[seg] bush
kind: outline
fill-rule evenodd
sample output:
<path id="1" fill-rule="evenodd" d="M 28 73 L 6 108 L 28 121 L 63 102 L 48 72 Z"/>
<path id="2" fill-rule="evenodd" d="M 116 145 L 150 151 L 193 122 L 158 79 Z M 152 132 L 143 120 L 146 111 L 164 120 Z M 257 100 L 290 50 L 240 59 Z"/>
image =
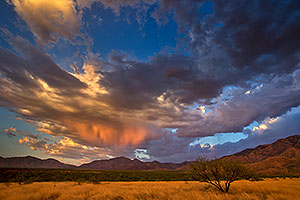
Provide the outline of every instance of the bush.
<path id="1" fill-rule="evenodd" d="M 236 180 L 243 178 L 249 178 L 249 172 L 244 165 L 240 162 L 236 160 L 230 159 L 223 159 L 209 160 L 208 158 L 204 157 L 199 157 L 196 161 L 195 163 L 191 164 L 192 173 L 195 180 L 203 181 L 208 183 L 214 186 L 220 191 L 226 193 L 228 192 L 231 184 L 233 182 Z"/>

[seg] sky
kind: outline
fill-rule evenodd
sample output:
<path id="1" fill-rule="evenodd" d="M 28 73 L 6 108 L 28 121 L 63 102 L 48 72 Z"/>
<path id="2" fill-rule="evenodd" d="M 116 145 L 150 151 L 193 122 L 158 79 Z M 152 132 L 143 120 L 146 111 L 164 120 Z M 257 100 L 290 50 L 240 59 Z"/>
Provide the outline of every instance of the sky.
<path id="1" fill-rule="evenodd" d="M 252 0 L 231 1 L 177 0 L 0 0 L 0 156 L 7 157 L 32 155 L 41 158 L 54 158 L 66 163 L 78 165 L 96 160 L 125 156 L 132 159 L 136 158 L 143 161 L 180 162 L 193 160 L 202 155 L 212 158 L 228 155 L 263 144 L 271 143 L 279 139 L 300 133 L 300 6 L 298 0 L 274 1 Z"/>

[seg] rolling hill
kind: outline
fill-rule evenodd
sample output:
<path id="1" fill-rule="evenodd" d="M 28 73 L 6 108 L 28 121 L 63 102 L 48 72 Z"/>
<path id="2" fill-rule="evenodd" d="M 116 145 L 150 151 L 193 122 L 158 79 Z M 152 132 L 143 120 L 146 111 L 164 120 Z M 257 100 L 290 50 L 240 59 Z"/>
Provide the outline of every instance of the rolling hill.
<path id="1" fill-rule="evenodd" d="M 71 169 L 75 168 L 75 166 L 67 164 L 62 163 L 56 160 L 51 158 L 47 159 L 40 159 L 35 157 L 29 156 L 25 156 L 27 157 L 16 157 L 6 158 L 0 157 L 0 168 L 45 168 L 64 169 Z"/>

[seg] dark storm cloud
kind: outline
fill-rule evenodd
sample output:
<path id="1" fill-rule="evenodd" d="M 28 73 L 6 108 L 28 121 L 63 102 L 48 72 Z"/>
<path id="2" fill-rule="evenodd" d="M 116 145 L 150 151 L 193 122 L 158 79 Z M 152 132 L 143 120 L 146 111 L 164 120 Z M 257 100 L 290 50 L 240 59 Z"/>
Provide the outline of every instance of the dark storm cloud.
<path id="1" fill-rule="evenodd" d="M 215 15 L 223 26 L 220 30 L 216 32 L 215 42 L 231 57 L 234 66 L 242 68 L 248 67 L 255 71 L 268 73 L 271 72 L 279 73 L 284 72 L 289 72 L 299 63 L 300 55 L 299 49 L 300 43 L 300 12 L 298 0 L 292 0 L 288 1 L 217 1 L 214 7 Z"/>
<path id="2" fill-rule="evenodd" d="M 285 73 L 290 72 L 296 67 L 299 62 L 300 56 L 299 48 L 300 44 L 300 16 L 299 1 L 296 0 L 284 1 L 214 1 L 210 3 L 207 1 L 193 1 L 161 0 L 160 6 L 156 11 L 154 16 L 158 21 L 168 12 L 174 13 L 174 19 L 179 23 L 179 31 L 185 33 L 187 39 L 183 42 L 187 42 L 192 54 L 197 54 L 203 57 L 213 52 L 215 47 L 223 52 L 225 57 L 229 58 L 228 63 L 237 68 L 248 69 L 248 73 Z"/>
<path id="3" fill-rule="evenodd" d="M 24 39 L 19 36 L 15 36 L 6 30 L 2 30 L 1 36 L 7 39 L 8 42 L 14 49 L 18 54 L 15 54 L 1 47 L 0 48 L 0 70 L 3 74 L 3 75 L 19 84 L 30 86 L 34 85 L 32 78 L 40 78 L 45 81 L 52 87 L 59 88 L 72 89 L 80 89 L 85 87 L 85 84 L 81 82 L 77 79 L 62 69 L 54 62 L 50 56 L 31 44 L 31 43 Z M 29 75 L 31 75 L 31 79 Z"/>
<path id="4" fill-rule="evenodd" d="M 187 137 L 209 136 L 219 132 L 238 132 L 242 131 L 244 127 L 250 124 L 255 120 L 260 121 L 267 117 L 272 117 L 280 115 L 292 108 L 300 105 L 299 76 L 299 69 L 290 74 L 274 75 L 270 76 L 264 75 L 257 75 L 255 78 L 259 85 L 251 88 L 248 84 L 246 89 L 240 88 L 232 89 L 232 93 L 228 95 L 222 94 L 225 98 L 219 97 L 215 99 L 222 91 L 222 87 L 235 83 L 240 77 L 229 79 L 230 74 L 238 75 L 237 71 L 231 70 L 223 70 L 222 76 L 211 76 L 214 72 L 210 73 L 194 60 L 186 56 L 175 56 L 157 55 L 148 62 L 144 63 L 138 62 L 119 55 L 112 55 L 111 60 L 113 64 L 112 71 L 103 73 L 103 79 L 99 82 L 111 92 L 105 96 L 106 101 L 111 103 L 111 105 L 119 109 L 144 111 L 143 117 L 150 121 L 160 121 L 161 127 L 170 128 L 178 128 L 178 135 L 182 137 Z M 205 99 L 208 104 L 206 109 L 212 110 L 204 115 L 197 109 L 186 108 L 194 102 L 201 104 L 205 103 Z M 221 71 L 216 65 L 215 69 Z M 161 103 L 169 106 L 162 106 Z M 210 102 L 212 99 L 214 103 Z"/>
<path id="5" fill-rule="evenodd" d="M 154 160 L 166 162 L 181 162 L 187 160 L 193 160 L 195 159 L 195 155 L 198 154 L 201 149 L 201 147 L 194 148 L 189 145 L 193 140 L 190 138 L 179 138 L 173 133 L 169 133 L 159 140 L 149 141 L 142 146 L 142 148 L 147 149 L 147 154 L 149 154 L 151 160 Z M 193 153 L 191 152 L 196 152 L 197 153 Z"/>
<path id="6" fill-rule="evenodd" d="M 238 81 L 238 79 L 230 79 L 231 75 L 236 75 L 240 72 L 232 71 L 231 68 L 225 70 L 222 65 L 216 66 L 214 72 L 210 72 L 206 66 L 202 66 L 201 62 L 189 56 L 178 54 L 167 55 L 163 53 L 157 55 L 153 57 L 147 62 L 140 62 L 136 60 L 130 60 L 124 55 L 117 54 L 113 53 L 110 57 L 111 63 L 105 63 L 105 65 L 110 65 L 111 71 L 102 72 L 103 78 L 99 83 L 110 91 L 109 97 L 111 102 L 117 107 L 121 109 L 142 109 L 148 107 L 155 106 L 158 97 L 165 93 L 165 97 L 177 104 L 191 104 L 196 101 L 207 102 L 211 99 L 219 95 L 224 86 Z M 223 76 L 219 75 L 221 72 Z"/>
<path id="7" fill-rule="evenodd" d="M 243 89 L 234 89 L 228 100 L 219 102 L 213 110 L 212 112 L 208 112 L 202 119 L 186 127 L 180 127 L 178 130 L 178 136 L 188 136 L 192 137 L 213 135 L 219 132 L 241 132 L 244 127 L 256 120 L 260 121 L 268 117 L 274 117 L 282 115 L 290 109 L 299 105 L 300 105 L 300 71 L 298 70 L 291 74 L 278 76 L 274 78 L 268 83 L 263 84 L 251 90 L 247 91 Z"/>
<path id="8" fill-rule="evenodd" d="M 137 61 L 124 61 L 122 56 L 111 56 L 112 60 L 118 67 L 114 72 L 106 73 L 102 83 L 113 90 L 111 99 L 121 107 L 130 107 L 136 109 L 152 102 L 154 98 L 167 91 L 171 91 L 177 102 L 190 104 L 194 102 L 201 102 L 208 103 L 222 92 L 222 88 L 227 85 L 232 85 L 244 87 L 249 87 L 249 81 L 255 81 L 260 74 L 270 73 L 270 79 L 273 75 L 292 72 L 297 68 L 300 61 L 300 29 L 299 10 L 297 5 L 298 1 L 275 2 L 271 1 L 240 1 L 236 2 L 216 1 L 210 4 L 205 1 L 191 1 L 161 0 L 154 16 L 158 22 L 168 13 L 174 13 L 174 18 L 178 23 L 180 32 L 185 33 L 186 37 L 185 43 L 190 49 L 192 56 L 184 56 L 175 54 L 167 55 L 158 54 L 145 64 Z M 116 97 L 127 94 L 128 98 L 122 99 Z"/>
<path id="9" fill-rule="evenodd" d="M 104 76 L 103 84 L 114 91 L 110 99 L 116 99 L 116 104 L 123 108 L 131 108 L 140 109 L 151 105 L 160 94 L 164 94 L 174 104 L 186 103 L 185 106 L 194 102 L 207 103 L 222 92 L 222 88 L 227 85 L 249 88 L 251 81 L 265 84 L 262 90 L 255 94 L 245 95 L 243 90 L 235 93 L 227 102 L 218 104 L 214 110 L 216 114 L 208 114 L 208 117 L 203 117 L 196 122 L 192 121 L 187 127 L 180 127 L 178 134 L 182 136 L 197 136 L 212 135 L 218 132 L 238 132 L 255 120 L 261 120 L 268 116 L 276 116 L 282 114 L 292 107 L 299 105 L 298 96 L 298 82 L 297 71 L 293 71 L 299 68 L 300 54 L 300 17 L 298 1 L 287 1 L 283 2 L 277 1 L 215 1 L 212 5 L 212 11 L 204 11 L 209 6 L 203 1 L 174 1 L 162 0 L 154 15 L 159 22 L 167 12 L 174 14 L 174 19 L 179 23 L 179 32 L 185 33 L 186 37 L 184 41 L 191 51 L 192 56 L 179 56 L 175 54 L 166 56 L 159 54 L 147 63 L 140 63 L 136 61 L 125 61 L 119 56 L 115 60 L 120 67 Z M 127 94 L 131 96 L 124 101 L 120 96 Z M 127 80 L 133 80 L 129 84 Z"/>

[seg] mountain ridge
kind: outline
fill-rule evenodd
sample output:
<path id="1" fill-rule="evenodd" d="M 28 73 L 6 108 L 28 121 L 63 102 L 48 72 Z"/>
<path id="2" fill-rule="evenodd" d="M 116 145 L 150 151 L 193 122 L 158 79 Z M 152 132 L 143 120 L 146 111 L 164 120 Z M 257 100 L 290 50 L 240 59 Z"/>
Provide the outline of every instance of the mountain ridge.
<path id="1" fill-rule="evenodd" d="M 37 158 L 32 156 L 14 157 L 4 157 L 0 156 L 0 168 L 39 168 L 70 169 L 87 169 L 110 170 L 176 170 L 176 169 L 186 165 L 190 162 L 186 161 L 179 163 L 162 163 L 158 161 L 144 162 L 135 158 L 136 159 L 130 159 L 126 157 L 122 156 L 109 159 L 97 160 L 92 161 L 89 163 L 85 163 L 78 166 L 63 163 L 57 160 L 52 158 L 44 159 Z"/>
<path id="2" fill-rule="evenodd" d="M 300 135 L 296 135 L 281 139 L 280 139 L 270 144 L 259 145 L 254 148 L 250 148 L 234 154 L 220 158 L 218 159 L 225 159 L 230 158 L 239 160 L 247 165 L 259 174 L 272 175 L 276 174 L 277 175 L 281 174 L 290 175 L 300 175 Z M 32 156 L 4 158 L 0 155 L 0 168 L 45 168 L 68 169 L 82 169 L 105 170 L 189 170 L 189 164 L 194 161 L 186 161 L 179 163 L 162 163 L 158 161 L 144 162 L 135 158 L 136 159 L 130 159 L 125 156 L 102 160 L 97 160 L 77 166 L 63 163 L 52 158 L 44 159 L 40 159 Z"/>
<path id="3" fill-rule="evenodd" d="M 300 135 L 295 135 L 280 139 L 270 144 L 260 145 L 254 148 L 244 150 L 235 154 L 227 156 L 222 157 L 221 159 L 231 158 L 236 159 L 246 164 L 253 170 L 258 174 L 265 175 L 300 175 Z"/>

